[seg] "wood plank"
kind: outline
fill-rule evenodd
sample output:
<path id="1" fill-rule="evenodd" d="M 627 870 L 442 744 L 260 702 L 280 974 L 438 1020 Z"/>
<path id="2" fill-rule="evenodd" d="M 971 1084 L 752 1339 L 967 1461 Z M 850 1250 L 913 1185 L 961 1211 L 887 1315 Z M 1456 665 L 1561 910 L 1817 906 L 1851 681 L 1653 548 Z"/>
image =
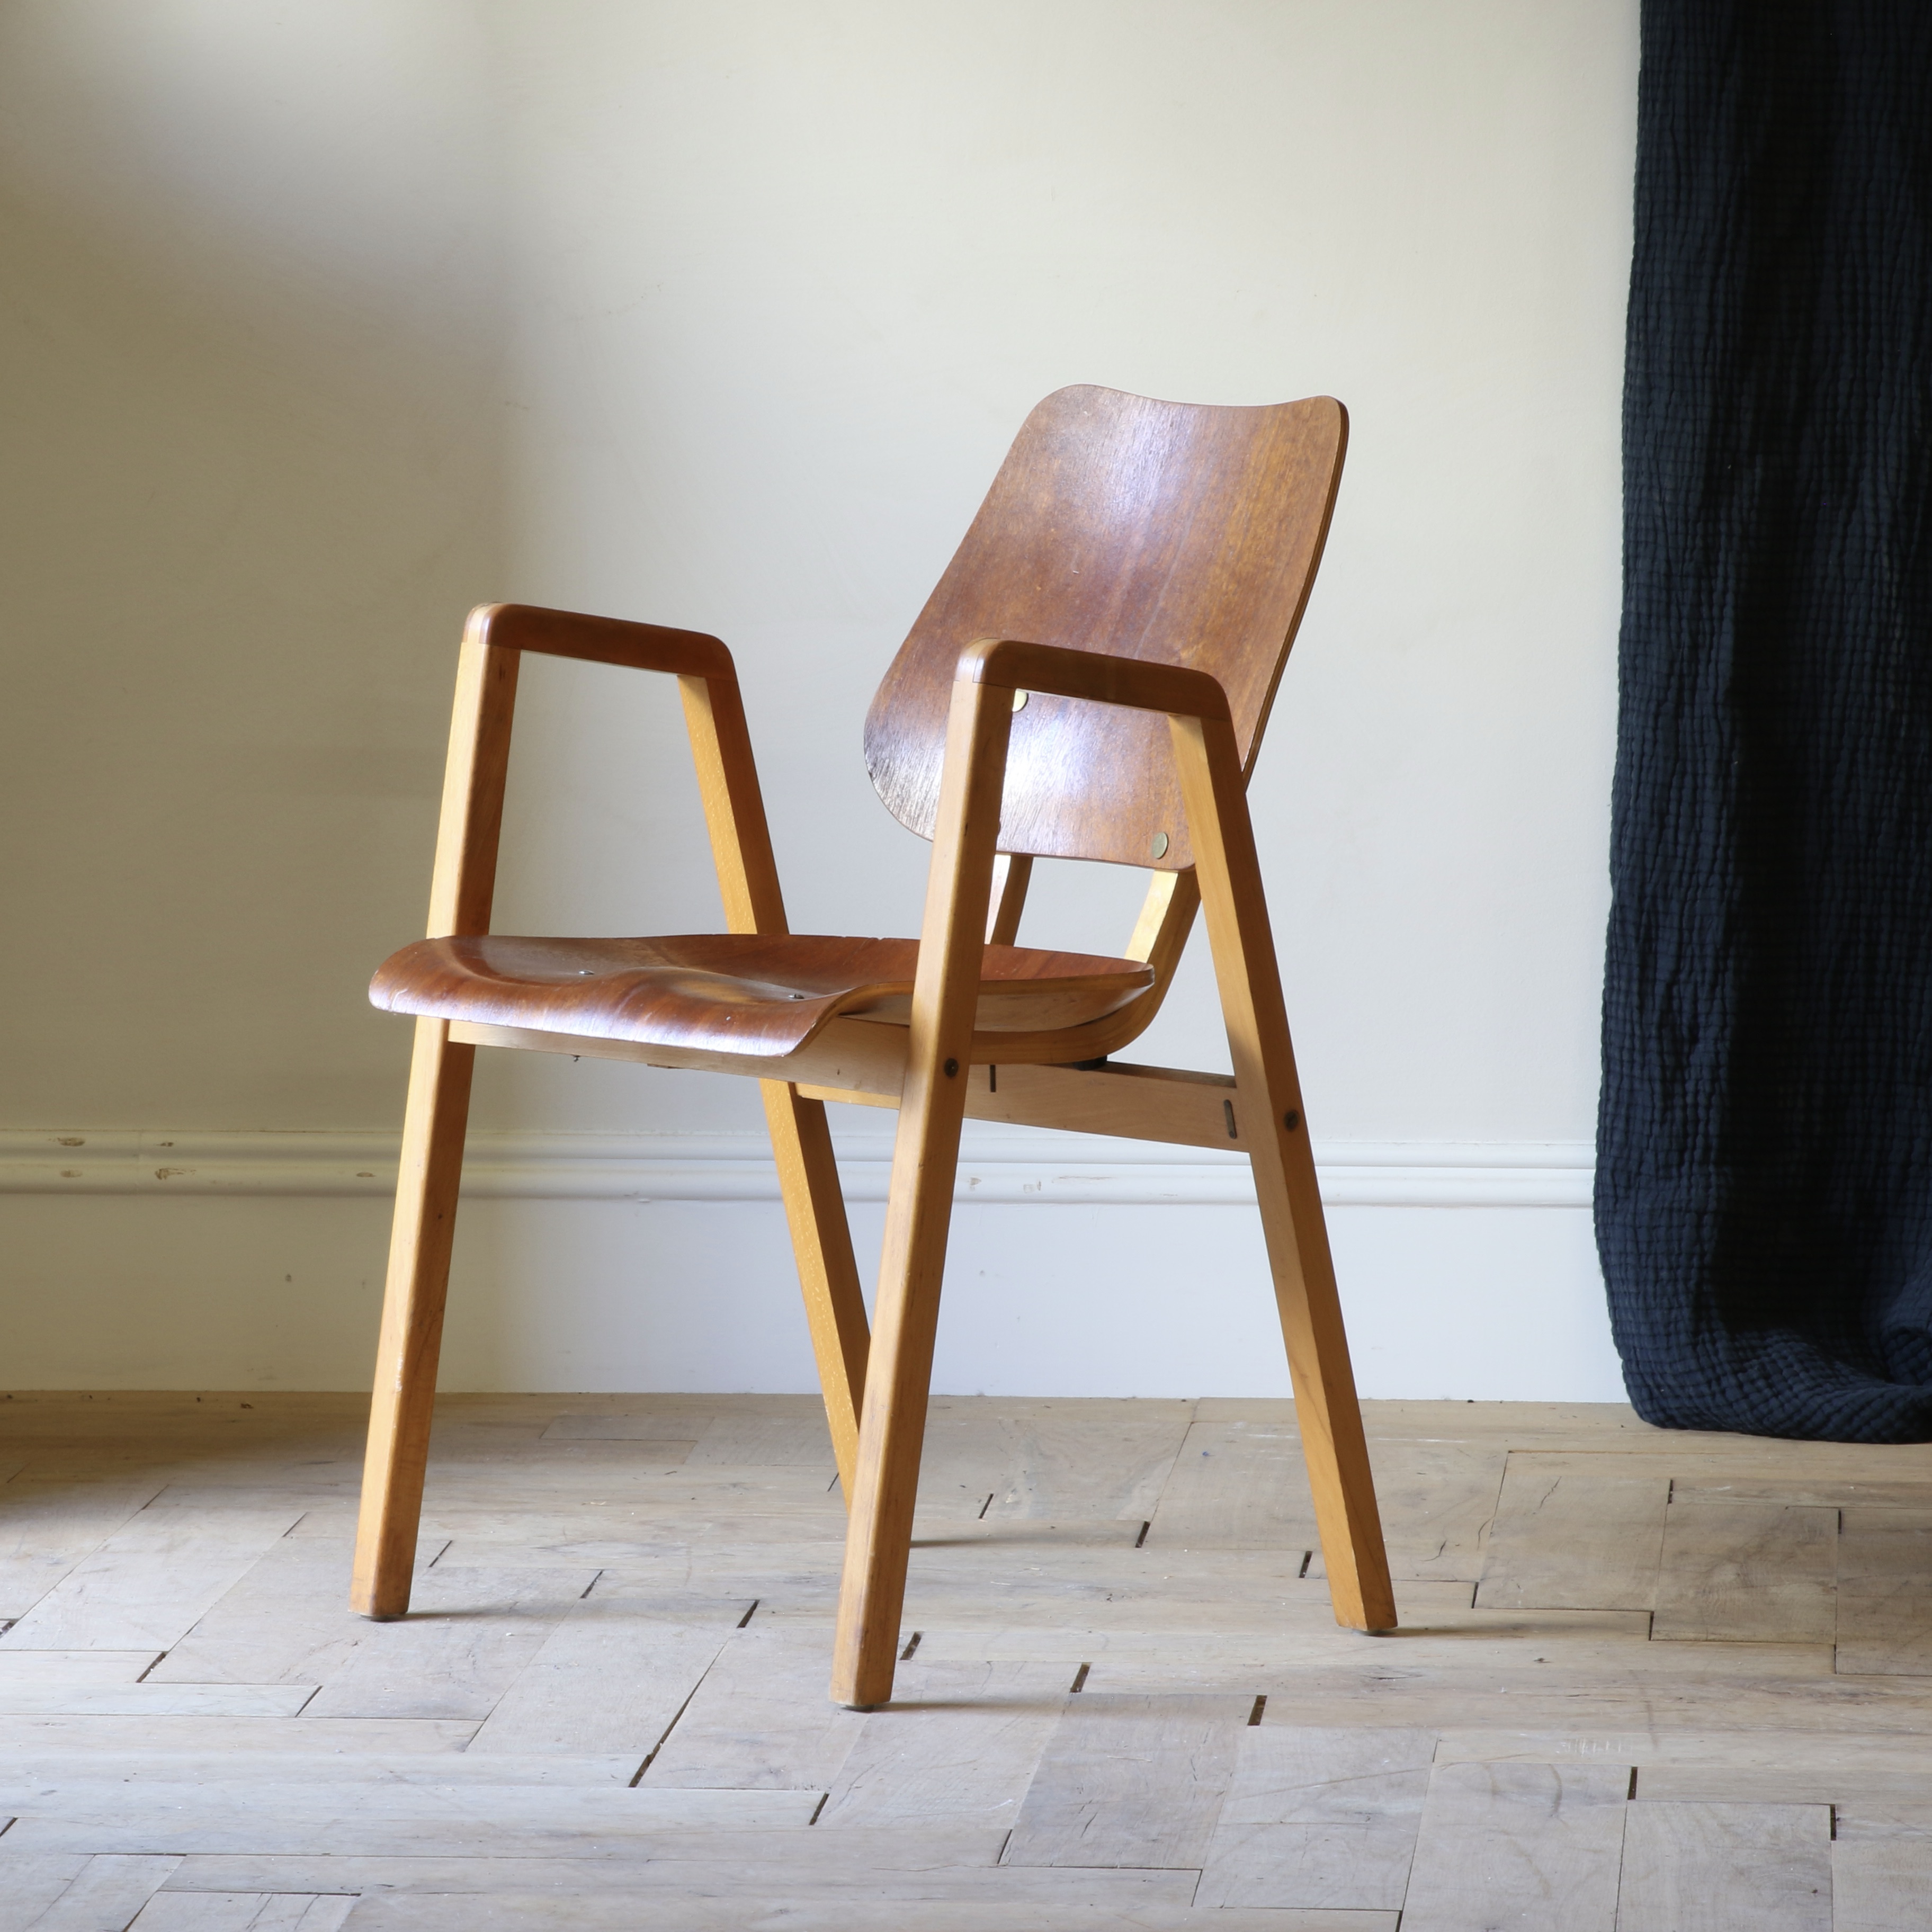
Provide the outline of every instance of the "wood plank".
<path id="1" fill-rule="evenodd" d="M 1839 1540 L 1837 1597 L 1837 1669 L 1846 1674 L 1932 1675 L 1932 1510 L 1856 1508 L 1844 1510 Z"/>
<path id="2" fill-rule="evenodd" d="M 660 1892 L 648 1894 L 650 1932 L 1040 1932 L 1049 1924 L 1054 1932 L 1396 1932 L 1396 1915 L 1382 1912 L 1198 1911 L 1184 1906 L 1149 1905 L 1129 1896 L 1099 1906 L 1066 1896 L 1070 1873 L 1030 1873 L 1029 1882 L 1050 1877 L 1062 1894 L 1027 1904 L 920 1898 L 916 1906 L 884 1900 L 687 1897 Z M 552 1927 L 594 1932 L 634 1932 L 640 1898 L 615 1894 L 566 1898 L 543 1894 L 496 1894 L 490 1898 L 493 1924 L 542 1932 Z M 475 1901 L 424 1893 L 372 1894 L 358 1910 L 355 1932 L 474 1932 Z M 1109 1888 L 1118 1890 L 1127 1874 L 1107 1874 Z"/>
<path id="3" fill-rule="evenodd" d="M 1616 1732 L 1482 1730 L 1457 1726 L 1441 1732 L 1437 1761 L 1617 1762 L 1638 1766 L 1646 1775 L 1654 1766 L 1694 1772 L 1762 1772 L 1803 1777 L 1835 1772 L 1871 1772 L 1874 1775 L 1932 1778 L 1932 1738 L 1856 1730 L 1841 1734 L 1779 1727 L 1675 1729 L 1650 1726 Z"/>
<path id="4" fill-rule="evenodd" d="M 818 1820 L 820 1828 L 946 1822 L 1009 1827 L 1012 1824 L 1060 1712 L 1073 1672 L 1066 1665 L 1026 1662 L 902 1663 L 896 1678 L 894 1704 L 886 1711 L 867 1714 Z"/>
<path id="5" fill-rule="evenodd" d="M 1716 1502 L 1760 1502 L 1811 1505 L 1840 1509 L 1878 1508 L 1932 1513 L 1932 1482 L 1879 1482 L 1859 1480 L 1850 1475 L 1810 1478 L 1795 1470 L 1772 1476 L 1724 1474 L 1684 1475 L 1684 1468 L 1696 1468 L 1705 1459 L 1694 1456 L 1672 1463 L 1672 1500 Z M 1734 1466 L 1728 1457 L 1723 1459 L 1728 1469 Z"/>
<path id="6" fill-rule="evenodd" d="M 471 1754 L 634 1754 L 638 1764 L 659 1744 L 731 1634 L 752 1612 L 754 1600 L 674 1597 L 620 1586 L 594 1590 L 554 1628 L 536 1654 L 504 1691 L 470 1748 Z"/>
<path id="7" fill-rule="evenodd" d="M 1744 1805 L 1836 1807 L 1850 1810 L 1874 1806 L 1932 1804 L 1932 1769 L 1922 1761 L 1912 1764 L 1875 1764 L 1869 1749 L 1861 1748 L 1856 1763 L 1805 1766 L 1786 1764 L 1713 1765 L 1667 1764 L 1640 1768 L 1638 1796 L 1645 1802 L 1682 1801 Z"/>
<path id="8" fill-rule="evenodd" d="M 883 1832 L 746 1834 L 743 1856 L 666 1858 L 596 1856 L 574 1858 L 189 1858 L 179 1876 L 216 1889 L 248 1885 L 330 1884 L 362 1892 L 356 1932 L 371 1922 L 375 1906 L 408 1898 L 428 1906 L 440 1894 L 463 1906 L 462 1925 L 474 1929 L 484 1905 L 508 1927 L 532 1900 L 548 1899 L 578 1916 L 565 1924 L 662 1928 L 682 1909 L 740 1914 L 724 1922 L 734 1932 L 749 1922 L 791 1927 L 806 1906 L 852 1916 L 890 1911 L 892 1901 L 920 1901 L 916 1917 L 900 1905 L 892 1932 L 926 1925 L 934 1906 L 950 1901 L 976 1909 L 1027 1912 L 1023 1932 L 1062 1924 L 1061 1914 L 1096 1910 L 1115 1915 L 1097 1922 L 1096 1932 L 1135 1924 L 1135 1911 L 1186 1909 L 1196 1881 L 1194 1872 L 1006 1867 L 991 1862 L 998 1840 L 982 1838 L 980 1863 L 956 1862 L 947 1846 L 899 1830 Z M 1218 1913 L 1196 1918 L 1200 1932 L 1234 1932 Z"/>
<path id="9" fill-rule="evenodd" d="M 1667 1510 L 1652 1636 L 1659 1640 L 1806 1642 L 1832 1641 L 1836 1628 L 1834 1592 L 1838 1514 L 1834 1509 L 1772 1503 L 1672 1501 Z"/>
<path id="10" fill-rule="evenodd" d="M 90 1856 L 78 1874 L 32 1923 L 35 1932 L 111 1932 L 128 1924 L 180 1862 L 172 1856 Z"/>
<path id="11" fill-rule="evenodd" d="M 376 1633 L 369 1621 L 348 1609 L 346 1586 L 350 1562 L 350 1540 L 339 1529 L 331 1536 L 290 1534 L 266 1550 L 148 1674 L 158 1682 L 320 1684 Z M 418 1569 L 447 1546 L 433 1538 L 418 1545 Z"/>
<path id="12" fill-rule="evenodd" d="M 1232 1548 L 1312 1552 L 1318 1541 L 1299 1432 L 1291 1422 L 1237 1418 L 1196 1420 L 1190 1426 L 1154 1513 L 1146 1544 L 1150 1550 L 1175 1551 Z"/>
<path id="13" fill-rule="evenodd" d="M 728 1413 L 714 1418 L 701 1433 L 686 1460 L 686 1466 L 802 1466 L 830 1476 L 836 1465 L 823 1406 L 814 1405 L 816 1414 L 788 1414 Z"/>
<path id="14" fill-rule="evenodd" d="M 0 1618 L 22 1618 L 53 1588 L 157 1496 L 165 1485 L 162 1478 L 126 1479 L 84 1483 L 29 1476 L 16 1479 L 0 1489 Z"/>
<path id="15" fill-rule="evenodd" d="M 339 1784 L 458 1785 L 469 1784 L 628 1786 L 639 1766 L 634 1753 L 574 1756 L 554 1754 L 522 1754 L 452 1749 L 406 1753 L 359 1752 L 351 1749 L 304 1750 L 305 1727 L 302 1724 L 283 1724 L 274 1730 L 286 1748 L 249 1753 L 50 1748 L 16 1750 L 0 1762 L 0 1814 L 10 1796 L 86 1784 L 196 1785 L 231 1782 L 258 1777 L 274 1784 L 326 1786 Z M 356 1720 L 325 1726 L 338 1735 Z"/>
<path id="16" fill-rule="evenodd" d="M 1496 1450 L 1455 1443 L 1384 1439 L 1370 1435 L 1370 1454 L 1392 1573 L 1398 1582 L 1466 1579 L 1472 1585 L 1480 1577 L 1489 1531 L 1497 1508 L 1506 1457 Z M 1314 1579 L 1326 1576 L 1325 1564 L 1319 1550 L 1314 1552 L 1306 1574 Z"/>
<path id="17" fill-rule="evenodd" d="M 160 1502 L 146 1508 L 76 1565 L 0 1638 L 0 1649 L 169 1649 L 269 1550 L 283 1538 L 301 1514 L 300 1509 L 200 1508 L 190 1504 Z"/>
<path id="18" fill-rule="evenodd" d="M 172 1855 L 627 1859 L 746 1858 L 757 1845 L 788 1829 L 802 1834 L 823 1793 L 815 1791 L 675 1790 L 577 1786 L 330 1784 L 320 1802 L 310 1787 L 260 1782 L 191 1786 L 77 1784 L 20 1803 L 9 1833 L 24 1852 L 164 1851 Z M 221 1888 L 242 1891 L 282 1888 L 244 1882 Z"/>
<path id="19" fill-rule="evenodd" d="M 461 1751 L 478 1727 L 473 1720 L 317 1719 L 305 1714 L 296 1718 L 154 1715 L 144 1718 L 67 1716 L 0 1719 L 0 1758 L 20 1760 L 48 1750 L 244 1754 L 250 1762 L 262 1754 L 332 1752 L 363 1754 L 434 1754 Z"/>
<path id="20" fill-rule="evenodd" d="M 929 1505 L 939 1492 L 953 1487 L 975 1498 L 991 1496 L 984 1520 L 988 1522 L 1062 1522 L 1094 1518 L 1138 1525 L 1152 1517 L 1190 1425 L 1193 1404 L 1184 1401 L 1087 1398 L 1061 1401 L 995 1402 L 941 1396 L 930 1403 L 921 1474 L 921 1503 Z"/>
<path id="21" fill-rule="evenodd" d="M 347 1895 L 302 1895 L 266 1894 L 261 1913 L 251 1922 L 248 1932 L 340 1932 L 358 1901 Z M 182 1895 L 164 1892 L 157 1899 Z"/>
<path id="22" fill-rule="evenodd" d="M 682 1462 L 710 1418 L 707 1417 L 676 1417 L 654 1414 L 566 1413 L 560 1416 L 544 1430 L 539 1439 L 544 1442 L 590 1440 L 650 1442 L 653 1458 L 672 1464 Z"/>
<path id="23" fill-rule="evenodd" d="M 1834 1932 L 1924 1932 L 1927 1899 L 1932 1897 L 1932 1832 L 1864 1830 L 1856 1822 L 1840 1819 L 1831 1852 Z"/>
<path id="24" fill-rule="evenodd" d="M 128 1932 L 248 1932 L 257 1924 L 271 1895 L 265 1893 L 157 1893 L 142 1909 Z M 308 1901 L 298 1901 L 304 1912 Z M 286 1913 L 277 1914 L 286 1924 Z"/>
<path id="25" fill-rule="evenodd" d="M 266 1556 L 150 1676 L 149 1682 L 241 1677 L 258 1682 L 322 1685 L 305 1711 L 310 1718 L 484 1719 L 596 1580 L 596 1569 L 429 1568 L 419 1572 L 410 1618 L 381 1623 L 360 1617 L 348 1610 L 342 1594 L 343 1553 L 339 1545 L 290 1540 Z"/>
<path id="26" fill-rule="evenodd" d="M 1668 1471 L 1604 1473 L 1597 1458 L 1513 1451 L 1508 1457 L 1475 1602 L 1484 1608 L 1648 1610 L 1653 1607 L 1669 1492 Z"/>
<path id="27" fill-rule="evenodd" d="M 16 1849 L 0 1842 L 0 1932 L 28 1932 L 88 1863 L 84 1854 L 20 1855 Z"/>
<path id="28" fill-rule="evenodd" d="M 1239 1736 L 1234 1777 L 1215 1826 L 1196 1902 L 1200 1906 L 1298 1907 L 1399 1912 L 1403 1903 L 1436 1743 L 1432 1732 L 1394 1730 L 1336 1730 L 1264 1722 L 1245 1726 Z"/>
<path id="29" fill-rule="evenodd" d="M 730 1636 L 645 1774 L 646 1786 L 728 1787 L 754 1791 L 830 1789 L 856 1738 L 863 1718 L 830 1703 L 824 1690 L 831 1661 L 831 1630 L 823 1623 L 787 1627 L 754 1624 Z"/>
<path id="30" fill-rule="evenodd" d="M 1666 1802 L 1652 1803 L 1640 1798 L 1628 1807 L 1617 1932 L 1832 1932 L 1831 1817 L 1828 1807 Z"/>
<path id="31" fill-rule="evenodd" d="M 130 1684 L 138 1682 L 158 1660 L 162 1653 L 152 1648 L 130 1651 L 61 1650 L 0 1652 L 0 1691 L 31 1686 L 95 1686 Z"/>
<path id="32" fill-rule="evenodd" d="M 1498 1763 L 1438 1766 L 1430 1780 L 1402 1922 L 1404 1932 L 1486 1932 L 1506 1925 L 1514 1932 L 1615 1932 L 1628 1768 Z"/>
<path id="33" fill-rule="evenodd" d="M 1106 1695 L 1085 1693 L 1067 1696 L 1020 1810 L 1003 1863 L 1012 1865 L 1199 1868 L 1206 1856 L 1220 1805 L 1233 1777 L 1238 1738 L 1252 1711 L 1252 1696 Z"/>
<path id="34" fill-rule="evenodd" d="M 658 1814 L 656 1825 L 610 1833 L 609 1842 L 542 1856 L 506 1845 L 463 1854 L 439 1850 L 428 1841 L 415 1853 L 363 1853 L 352 1848 L 281 1852 L 268 1848 L 188 1855 L 168 1888 L 224 1891 L 367 1892 L 384 1888 L 471 1893 L 500 1891 L 700 1890 L 718 1870 L 742 1874 L 742 1890 L 853 1893 L 900 1874 L 914 1882 L 892 1896 L 919 1896 L 917 1885 L 939 1876 L 938 1897 L 956 1880 L 967 1897 L 982 1895 L 999 1876 L 1003 1830 L 969 1826 L 853 1827 L 833 1834 L 806 1825 L 820 1794 L 666 1793 L 643 1799 L 632 1792 L 639 1817 Z M 662 1816 L 670 1809 L 694 1816 L 706 1807 L 717 1818 L 733 1812 L 741 1822 L 677 1825 Z M 1153 1887 L 1154 1897 L 1183 1903 L 1194 1888 L 1191 1874 L 1183 1888 Z M 487 1818 L 513 1817 L 517 1794 L 500 1794 Z M 1014 1895 L 1025 1896 L 1034 1874 L 1006 1873 Z M 380 1812 L 380 1797 L 370 1794 L 352 1830 Z M 1046 1883 L 1043 1896 L 1066 1896 L 1070 1888 Z M 596 1808 L 600 1822 L 614 1815 L 608 1802 Z"/>
<path id="35" fill-rule="evenodd" d="M 311 1687 L 298 1684 L 181 1684 L 148 1682 L 118 1684 L 52 1684 L 0 1685 L 0 1718 L 92 1716 L 140 1718 L 166 1716 L 294 1718 L 314 1695 Z"/>

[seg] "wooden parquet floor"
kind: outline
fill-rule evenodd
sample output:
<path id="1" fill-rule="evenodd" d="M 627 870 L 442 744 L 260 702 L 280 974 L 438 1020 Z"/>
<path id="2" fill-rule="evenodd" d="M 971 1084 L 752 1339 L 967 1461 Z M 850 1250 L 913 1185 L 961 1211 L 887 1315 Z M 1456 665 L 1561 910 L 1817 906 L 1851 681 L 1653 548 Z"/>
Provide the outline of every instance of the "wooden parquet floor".
<path id="1" fill-rule="evenodd" d="M 118 1395 L 0 1397 L 0 1932 L 1058 1932 L 1064 1927 L 1208 1932 L 1904 1932 L 1932 1927 L 1932 1447 L 1879 1450 L 1654 1432 L 1618 1407 L 1371 1404 L 1370 1430 L 1406 1628 L 1379 1640 L 1337 1630 L 1328 1605 L 1287 1403 L 942 1400 L 932 1415 L 896 1705 L 862 1715 L 825 1696 L 843 1520 L 821 1416 L 809 1399 L 704 1396 L 448 1397 L 440 1407 L 415 1612 L 374 1625 L 344 1609 L 363 1403 L 352 1396 Z"/>

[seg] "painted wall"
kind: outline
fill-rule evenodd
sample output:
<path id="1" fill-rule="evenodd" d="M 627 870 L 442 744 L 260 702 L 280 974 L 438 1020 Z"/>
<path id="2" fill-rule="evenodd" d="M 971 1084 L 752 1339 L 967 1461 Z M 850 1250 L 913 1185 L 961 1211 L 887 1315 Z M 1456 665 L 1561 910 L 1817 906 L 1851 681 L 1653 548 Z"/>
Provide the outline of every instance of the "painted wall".
<path id="1" fill-rule="evenodd" d="M 0 14 L 8 682 L 0 1185 L 13 1280 L 0 1304 L 0 1358 L 16 1385 L 344 1387 L 366 1379 L 383 1240 L 382 1160 L 398 1124 L 407 1028 L 362 1002 L 374 962 L 421 929 L 455 634 L 470 603 L 512 598 L 712 629 L 738 654 L 795 926 L 914 931 L 926 850 L 878 805 L 859 754 L 864 704 L 1031 402 L 1075 380 L 1218 403 L 1341 395 L 1354 434 L 1333 540 L 1252 790 L 1316 1145 L 1330 1168 L 1336 1247 L 1370 1394 L 1609 1398 L 1619 1394 L 1587 1226 L 1618 591 L 1617 418 L 1634 96 L 1635 5 L 1582 0 L 981 0 L 972 7 L 842 0 L 459 4 L 460 0 L 22 0 Z M 459 1234 L 450 1385 L 796 1388 L 810 1378 L 776 1206 L 754 1174 L 755 1095 L 737 1082 L 516 1056 L 479 1077 L 479 1196 Z M 950 1389 L 1185 1394 L 1284 1388 L 1251 1217 L 1224 1170 L 1011 1135 L 974 1143 L 996 1186 L 964 1208 L 940 1378 Z M 509 930 L 701 929 L 718 916 L 674 700 L 652 682 L 592 667 L 526 670 L 498 922 Z M 1126 928 L 1140 875 L 1060 866 L 1040 872 L 1025 938 L 1108 950 Z M 1138 1058 L 1225 1066 L 1204 958 L 1196 958 Z M 840 1124 L 859 1173 L 876 1174 L 881 1116 Z M 604 1180 L 570 1178 L 588 1135 Z"/>

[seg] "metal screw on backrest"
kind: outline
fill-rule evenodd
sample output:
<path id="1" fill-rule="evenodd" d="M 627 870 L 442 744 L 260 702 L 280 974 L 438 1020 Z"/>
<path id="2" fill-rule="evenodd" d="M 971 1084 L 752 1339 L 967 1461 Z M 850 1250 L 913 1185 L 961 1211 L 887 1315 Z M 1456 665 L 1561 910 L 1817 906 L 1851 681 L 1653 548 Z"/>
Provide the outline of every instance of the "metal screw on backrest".
<path id="1" fill-rule="evenodd" d="M 943 1071 L 947 1078 L 955 1077 L 958 1071 L 958 1063 L 956 1059 L 949 1058 L 944 1064 Z"/>
<path id="2" fill-rule="evenodd" d="M 1169 841 L 1168 835 L 1163 832 L 1154 833 L 1150 842 L 1150 857 L 1157 861 L 1166 855 L 1169 848 Z"/>

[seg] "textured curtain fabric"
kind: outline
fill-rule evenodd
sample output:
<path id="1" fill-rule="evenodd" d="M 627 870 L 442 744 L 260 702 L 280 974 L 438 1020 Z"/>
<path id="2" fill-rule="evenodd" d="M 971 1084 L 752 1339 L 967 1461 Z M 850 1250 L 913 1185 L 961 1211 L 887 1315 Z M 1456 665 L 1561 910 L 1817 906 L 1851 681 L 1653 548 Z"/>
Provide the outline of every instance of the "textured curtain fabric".
<path id="1" fill-rule="evenodd" d="M 1636 218 L 1625 394 L 1625 583 L 1596 1213 L 1616 1336 L 1637 1410 L 1658 1424 L 1877 1442 L 1932 1438 L 1932 1 L 1644 0 Z"/>

